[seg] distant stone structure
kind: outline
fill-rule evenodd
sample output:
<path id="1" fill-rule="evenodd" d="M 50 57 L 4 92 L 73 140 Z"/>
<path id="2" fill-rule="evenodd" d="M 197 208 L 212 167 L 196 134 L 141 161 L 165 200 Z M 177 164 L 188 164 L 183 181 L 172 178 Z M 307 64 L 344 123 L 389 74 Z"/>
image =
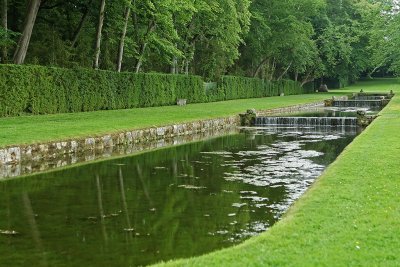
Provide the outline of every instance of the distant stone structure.
<path id="1" fill-rule="evenodd" d="M 325 84 L 321 84 L 318 90 L 318 92 L 328 92 L 328 86 Z"/>
<path id="2" fill-rule="evenodd" d="M 187 99 L 177 99 L 177 105 L 180 106 L 185 106 L 187 103 Z"/>

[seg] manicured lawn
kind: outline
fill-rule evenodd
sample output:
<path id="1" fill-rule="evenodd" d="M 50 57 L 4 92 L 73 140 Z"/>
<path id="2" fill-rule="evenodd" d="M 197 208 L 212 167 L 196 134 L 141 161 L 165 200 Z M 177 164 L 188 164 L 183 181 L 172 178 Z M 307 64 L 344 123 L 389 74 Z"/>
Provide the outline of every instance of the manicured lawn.
<path id="1" fill-rule="evenodd" d="M 71 138 L 91 136 L 153 126 L 158 126 L 210 118 L 222 117 L 237 114 L 251 108 L 260 109 L 268 109 L 304 103 L 310 103 L 337 95 L 343 94 L 344 90 L 336 91 L 326 94 L 314 94 L 294 96 L 264 98 L 258 99 L 248 99 L 220 102 L 190 105 L 183 107 L 172 106 L 124 110 L 89 112 L 84 113 L 64 114 L 33 116 L 26 116 L 7 118 L 0 118 L 0 147 L 18 144 L 28 144 L 66 139 Z M 388 92 L 390 88 L 395 88 L 393 79 L 387 79 L 364 83 L 348 88 L 347 91 L 359 91 L 361 88 L 372 91 L 380 89 Z"/>
<path id="2" fill-rule="evenodd" d="M 64 139 L 97 135 L 131 129 L 165 125 L 202 119 L 222 117 L 237 114 L 245 111 L 250 108 L 263 109 L 267 109 L 304 103 L 313 102 L 331 97 L 323 94 L 311 94 L 307 95 L 238 100 L 200 104 L 194 104 L 183 107 L 174 106 L 145 108 L 126 110 L 103 111 L 79 113 L 35 116 L 27 116 L 7 118 L 0 118 L 0 147 L 15 144 L 26 144 Z"/>
<path id="3" fill-rule="evenodd" d="M 395 97 L 370 127 L 355 139 L 307 192 L 301 199 L 294 204 L 282 219 L 268 231 L 237 246 L 196 258 L 171 262 L 166 266 L 400 266 L 400 204 L 400 95 Z M 400 93 L 400 88 L 386 81 L 386 85 L 371 87 L 364 83 L 340 91 L 347 92 L 361 87 L 366 91 L 388 91 L 388 86 Z"/>
<path id="4" fill-rule="evenodd" d="M 334 90 L 334 92 L 360 92 L 361 88 L 364 92 L 374 92 L 389 93 L 391 89 L 392 90 L 396 93 L 400 93 L 400 80 L 398 79 L 375 79 L 373 80 L 361 81 L 351 86 L 338 90 Z"/>

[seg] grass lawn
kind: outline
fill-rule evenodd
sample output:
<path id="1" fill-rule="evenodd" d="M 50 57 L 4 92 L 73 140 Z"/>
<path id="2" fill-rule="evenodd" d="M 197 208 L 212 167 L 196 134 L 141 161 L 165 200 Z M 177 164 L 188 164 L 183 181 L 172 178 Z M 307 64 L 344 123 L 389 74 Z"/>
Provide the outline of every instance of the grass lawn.
<path id="1" fill-rule="evenodd" d="M 337 95 L 343 94 L 344 90 L 336 91 L 326 94 L 314 94 L 293 96 L 235 100 L 230 101 L 200 104 L 194 104 L 183 107 L 174 106 L 146 108 L 126 110 L 105 111 L 35 116 L 26 116 L 6 118 L 0 118 L 0 147 L 11 145 L 35 143 L 98 135 L 146 127 L 166 125 L 203 119 L 222 117 L 240 113 L 250 108 L 260 109 L 268 109 L 304 103 L 310 103 Z M 390 88 L 395 88 L 393 79 L 386 79 L 364 83 L 348 88 L 347 91 L 359 91 L 361 87 L 365 91 L 369 90 L 372 91 L 381 89 L 388 92 Z"/>
<path id="2" fill-rule="evenodd" d="M 174 106 L 143 108 L 124 110 L 103 111 L 35 116 L 27 116 L 4 118 L 0 118 L 0 147 L 16 144 L 29 144 L 38 142 L 42 142 L 97 135 L 154 126 L 159 126 L 210 118 L 222 117 L 237 114 L 245 111 L 250 108 L 263 109 L 267 109 L 317 101 L 331 97 L 323 94 L 311 94 L 307 95 L 248 99 L 199 104 L 193 104 L 182 107 Z"/>
<path id="3" fill-rule="evenodd" d="M 302 198 L 293 205 L 282 219 L 268 231 L 235 247 L 219 251 L 197 258 L 168 262 L 166 266 L 400 266 L 400 158 L 400 95 L 397 95 L 380 115 L 382 115 L 346 148 L 336 161 L 332 164 Z M 366 91 L 388 91 L 388 87 L 400 93 L 400 87 L 389 83 L 383 86 L 382 81 L 373 86 L 368 86 L 375 83 L 361 83 L 355 86 L 341 90 L 342 93 L 363 88 Z"/>

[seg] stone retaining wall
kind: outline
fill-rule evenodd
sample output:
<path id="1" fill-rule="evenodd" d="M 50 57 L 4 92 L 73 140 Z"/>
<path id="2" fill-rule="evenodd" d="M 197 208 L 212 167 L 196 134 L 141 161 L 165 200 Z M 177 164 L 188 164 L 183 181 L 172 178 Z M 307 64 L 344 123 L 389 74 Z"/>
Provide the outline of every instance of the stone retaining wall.
<path id="1" fill-rule="evenodd" d="M 97 137 L 91 137 L 38 144 L 27 145 L 23 146 L 13 146 L 0 148 L 0 178 L 14 177 L 57 168 L 81 162 L 85 162 L 103 158 L 121 155 L 128 155 L 136 152 L 194 141 L 199 141 L 205 138 L 226 134 L 235 130 L 240 122 L 239 116 L 230 116 L 230 117 L 205 120 L 166 126 L 135 130 L 105 135 Z M 257 112 L 261 115 L 268 115 L 305 110 L 312 108 L 324 106 L 322 101 L 317 103 L 306 104 L 268 110 Z"/>

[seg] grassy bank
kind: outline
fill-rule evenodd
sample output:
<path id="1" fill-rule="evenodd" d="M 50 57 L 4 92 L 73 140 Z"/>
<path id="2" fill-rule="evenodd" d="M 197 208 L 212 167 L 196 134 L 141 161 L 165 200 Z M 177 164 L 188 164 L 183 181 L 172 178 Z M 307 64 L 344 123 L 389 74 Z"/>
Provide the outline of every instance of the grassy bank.
<path id="1" fill-rule="evenodd" d="M 278 97 L 246 99 L 219 102 L 188 105 L 184 107 L 173 106 L 131 109 L 127 110 L 98 111 L 94 112 L 74 113 L 34 116 L 27 116 L 4 118 L 0 118 L 0 147 L 19 144 L 28 144 L 97 135 L 133 129 L 155 126 L 166 125 L 197 120 L 227 116 L 240 113 L 250 108 L 263 109 L 268 109 L 318 101 L 344 92 L 359 91 L 361 87 L 366 91 L 382 90 L 387 91 L 391 88 L 395 88 L 393 79 L 388 79 L 369 82 L 364 82 L 352 87 L 346 88 L 346 90 L 334 91 L 328 94 L 312 94 Z"/>
<path id="2" fill-rule="evenodd" d="M 33 116 L 26 116 L 6 118 L 0 118 L 0 147 L 15 144 L 26 144 L 97 135 L 125 130 L 155 126 L 167 125 L 176 123 L 227 116 L 243 112 L 250 108 L 263 109 L 267 109 L 317 101 L 329 97 L 323 94 L 308 94 L 294 96 L 261 98 L 237 100 L 209 103 L 193 104 L 182 107 L 174 106 L 143 108 L 124 110 L 101 111 L 78 113 L 70 113 L 49 115 Z"/>
<path id="3" fill-rule="evenodd" d="M 166 266 L 400 266 L 400 256 L 398 252 L 400 245 L 400 209 L 398 203 L 400 195 L 400 135 L 400 96 L 396 96 L 377 120 L 354 141 L 325 172 L 302 198 L 291 207 L 282 220 L 265 233 L 238 246 L 196 258 L 171 262 Z M 341 90 L 343 92 L 362 89 L 366 91 L 388 91 L 388 87 L 400 94 L 400 87 L 389 83 L 384 84 L 372 82 L 368 84 L 362 83 L 354 87 Z"/>

